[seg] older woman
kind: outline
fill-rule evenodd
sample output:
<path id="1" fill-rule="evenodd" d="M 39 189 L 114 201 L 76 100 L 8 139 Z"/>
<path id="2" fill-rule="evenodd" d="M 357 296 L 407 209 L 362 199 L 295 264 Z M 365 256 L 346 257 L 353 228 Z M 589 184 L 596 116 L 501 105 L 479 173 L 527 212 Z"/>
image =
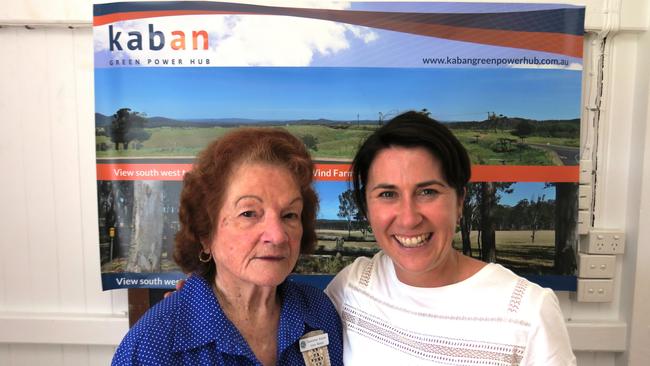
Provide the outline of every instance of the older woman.
<path id="1" fill-rule="evenodd" d="M 352 175 L 357 204 L 369 221 L 381 251 L 372 258 L 359 258 L 335 277 L 326 290 L 340 312 L 344 329 L 344 362 L 353 365 L 576 365 L 557 299 L 552 291 L 529 282 L 497 264 L 487 264 L 461 254 L 452 247 L 455 228 L 461 216 L 466 186 L 470 177 L 470 162 L 466 150 L 446 127 L 420 113 L 409 112 L 396 117 L 373 133 L 362 145 L 354 158 Z"/>
<path id="2" fill-rule="evenodd" d="M 175 260 L 186 273 L 194 273 L 181 290 L 166 298 L 147 312 L 125 337 L 114 356 L 113 364 L 187 365 L 342 365 L 342 338 L 340 320 L 333 305 L 322 292 L 309 286 L 286 281 L 300 254 L 312 250 L 315 243 L 315 219 L 318 202 L 311 185 L 313 165 L 303 143 L 286 131 L 275 129 L 250 128 L 236 130 L 209 145 L 198 157 L 193 169 L 185 176 L 180 205 L 180 230 L 176 237 Z"/>

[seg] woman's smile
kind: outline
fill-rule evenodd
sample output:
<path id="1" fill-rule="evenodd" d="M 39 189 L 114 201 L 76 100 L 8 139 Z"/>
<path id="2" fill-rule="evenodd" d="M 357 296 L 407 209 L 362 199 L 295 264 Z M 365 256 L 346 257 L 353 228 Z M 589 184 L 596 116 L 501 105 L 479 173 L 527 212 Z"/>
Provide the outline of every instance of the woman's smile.
<path id="1" fill-rule="evenodd" d="M 415 248 L 420 247 L 425 245 L 427 241 L 432 237 L 432 233 L 425 233 L 418 235 L 401 235 L 395 234 L 393 236 L 398 243 L 402 246 L 408 248 Z"/>

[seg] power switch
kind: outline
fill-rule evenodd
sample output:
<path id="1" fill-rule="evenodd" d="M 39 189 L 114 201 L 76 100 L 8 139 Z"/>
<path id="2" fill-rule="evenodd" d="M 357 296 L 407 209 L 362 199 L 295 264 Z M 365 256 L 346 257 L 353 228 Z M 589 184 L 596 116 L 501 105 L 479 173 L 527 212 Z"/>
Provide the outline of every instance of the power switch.
<path id="1" fill-rule="evenodd" d="M 614 278 L 615 260 L 615 255 L 592 255 L 583 253 L 579 253 L 578 260 L 578 278 Z"/>
<path id="2" fill-rule="evenodd" d="M 591 186 L 585 185 L 580 185 L 579 187 L 578 198 L 578 204 L 579 210 L 589 210 L 591 207 L 592 194 L 591 191 Z"/>
<path id="3" fill-rule="evenodd" d="M 592 161 L 590 160 L 581 160 L 579 164 L 579 183 L 581 184 L 585 184 L 590 185 L 591 183 L 592 176 L 593 172 L 593 168 Z"/>

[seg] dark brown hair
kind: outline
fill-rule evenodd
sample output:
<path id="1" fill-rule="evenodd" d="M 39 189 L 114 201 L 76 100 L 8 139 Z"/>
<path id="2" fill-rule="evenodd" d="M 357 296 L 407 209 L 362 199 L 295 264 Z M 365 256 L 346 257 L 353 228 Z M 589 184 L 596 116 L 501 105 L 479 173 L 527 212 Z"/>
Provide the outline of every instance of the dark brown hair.
<path id="1" fill-rule="evenodd" d="M 285 130 L 276 128 L 238 128 L 213 142 L 198 155 L 191 171 L 185 174 L 180 199 L 179 215 L 180 227 L 175 239 L 174 259 L 185 273 L 198 273 L 210 281 L 215 274 L 215 265 L 213 261 L 206 263 L 199 261 L 199 254 L 203 249 L 201 241 L 211 240 L 217 234 L 215 225 L 232 174 L 242 163 L 270 163 L 287 168 L 292 174 L 300 189 L 303 200 L 301 254 L 313 251 L 316 242 L 315 221 L 318 208 L 318 199 L 312 186 L 313 174 L 313 164 L 304 143 Z"/>
<path id="2" fill-rule="evenodd" d="M 471 175 L 471 165 L 467 151 L 460 142 L 446 126 L 422 113 L 414 111 L 409 111 L 397 116 L 368 136 L 356 153 L 352 163 L 352 182 L 355 202 L 361 213 L 367 217 L 367 206 L 365 192 L 370 166 L 379 152 L 393 146 L 412 148 L 420 147 L 425 149 L 441 162 L 442 172 L 447 184 L 454 188 L 459 198 L 463 196 Z"/>

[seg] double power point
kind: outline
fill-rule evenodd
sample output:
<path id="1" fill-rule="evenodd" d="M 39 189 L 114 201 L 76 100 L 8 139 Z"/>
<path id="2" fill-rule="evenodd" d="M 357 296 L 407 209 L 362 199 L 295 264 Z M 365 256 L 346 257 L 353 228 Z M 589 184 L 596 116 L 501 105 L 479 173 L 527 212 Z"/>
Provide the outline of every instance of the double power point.
<path id="1" fill-rule="evenodd" d="M 625 235 L 622 231 L 593 229 L 588 232 L 587 241 L 580 241 L 580 250 L 582 253 L 595 254 L 623 254 L 625 247 Z"/>

